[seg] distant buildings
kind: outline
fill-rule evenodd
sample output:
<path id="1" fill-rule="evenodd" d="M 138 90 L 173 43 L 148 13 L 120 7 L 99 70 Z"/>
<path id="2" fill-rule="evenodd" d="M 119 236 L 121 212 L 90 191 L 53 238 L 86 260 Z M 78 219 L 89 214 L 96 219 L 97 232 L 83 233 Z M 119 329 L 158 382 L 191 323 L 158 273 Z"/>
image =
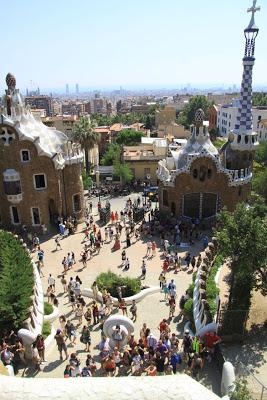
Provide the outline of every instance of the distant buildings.
<path id="1" fill-rule="evenodd" d="M 27 105 L 32 109 L 42 109 L 46 110 L 46 116 L 52 116 L 52 101 L 51 97 L 42 95 L 38 95 L 40 96 L 33 96 L 25 97 L 25 105 Z"/>
<path id="2" fill-rule="evenodd" d="M 176 112 L 175 108 L 168 106 L 167 105 L 164 109 L 156 110 L 155 115 L 155 125 L 157 129 L 159 125 L 169 125 L 176 122 Z"/>
<path id="3" fill-rule="evenodd" d="M 260 142 L 265 141 L 267 141 L 267 119 L 262 119 L 259 123 L 258 135 L 259 139 Z"/>
<path id="4" fill-rule="evenodd" d="M 136 146 L 123 146 L 123 160 L 130 168 L 133 174 L 135 180 L 151 184 L 156 185 L 157 181 L 157 174 L 158 162 L 167 155 L 167 140 L 163 139 L 155 138 L 143 137 L 140 145 Z"/>
<path id="5" fill-rule="evenodd" d="M 66 95 L 69 95 L 69 84 L 66 84 Z"/>

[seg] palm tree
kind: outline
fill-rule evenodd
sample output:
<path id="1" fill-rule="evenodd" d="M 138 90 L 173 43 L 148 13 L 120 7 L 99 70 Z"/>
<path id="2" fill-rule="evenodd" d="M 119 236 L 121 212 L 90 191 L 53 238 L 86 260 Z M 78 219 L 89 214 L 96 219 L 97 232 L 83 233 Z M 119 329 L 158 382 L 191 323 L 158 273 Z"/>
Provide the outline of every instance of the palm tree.
<path id="1" fill-rule="evenodd" d="M 95 131 L 97 125 L 95 121 L 90 119 L 90 116 L 84 116 L 80 118 L 80 121 L 75 124 L 72 135 L 72 139 L 80 144 L 85 153 L 85 161 L 86 173 L 89 174 L 90 172 L 90 165 L 89 160 L 88 153 L 94 146 L 94 145 L 98 143 L 100 138 L 99 133 Z"/>

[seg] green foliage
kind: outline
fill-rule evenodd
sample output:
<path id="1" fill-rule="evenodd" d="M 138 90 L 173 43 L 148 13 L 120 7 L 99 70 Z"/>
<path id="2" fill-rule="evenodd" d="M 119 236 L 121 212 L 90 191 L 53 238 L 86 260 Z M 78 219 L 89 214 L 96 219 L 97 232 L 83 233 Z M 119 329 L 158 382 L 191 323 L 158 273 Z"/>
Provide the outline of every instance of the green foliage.
<path id="1" fill-rule="evenodd" d="M 52 313 L 53 311 L 53 307 L 50 303 L 46 302 L 44 302 L 44 315 L 48 315 Z"/>
<path id="2" fill-rule="evenodd" d="M 51 333 L 51 325 L 49 321 L 45 321 L 43 322 L 42 331 L 42 335 L 45 340 Z"/>
<path id="3" fill-rule="evenodd" d="M 126 114 L 118 114 L 115 116 L 109 116 L 98 114 L 91 114 L 91 118 L 96 122 L 98 126 L 110 126 L 116 123 L 121 123 L 127 125 L 132 124 L 137 122 L 144 123 L 146 122 L 146 117 L 144 114 L 140 113 L 130 113 Z"/>
<path id="4" fill-rule="evenodd" d="M 200 108 L 204 111 L 205 117 L 206 118 L 208 118 L 208 110 L 211 105 L 212 104 L 208 101 L 206 96 L 202 95 L 199 95 L 195 96 L 190 99 L 188 104 L 184 107 L 183 111 L 179 114 L 177 122 L 182 125 L 183 125 L 188 129 L 191 124 L 194 123 L 195 114 L 196 110 Z"/>
<path id="5" fill-rule="evenodd" d="M 33 277 L 33 269 L 30 257 L 26 251 L 21 245 L 19 241 L 11 234 L 4 231 L 0 231 L 0 316 L 0 332 L 4 329 L 12 330 L 16 330 L 20 328 L 29 315 L 29 308 L 32 303 L 31 297 L 33 293 L 34 278 Z"/>
<path id="6" fill-rule="evenodd" d="M 121 163 L 118 162 L 114 163 L 114 174 L 119 177 L 122 181 L 124 183 L 130 183 L 133 179 L 133 174 L 130 168 L 127 163 Z"/>
<path id="7" fill-rule="evenodd" d="M 255 156 L 255 158 L 256 162 L 261 163 L 266 165 L 267 163 L 267 141 L 263 142 L 261 142 L 257 149 Z"/>
<path id="8" fill-rule="evenodd" d="M 267 106 L 267 93 L 261 92 L 257 92 L 259 93 L 254 93 L 252 101 L 253 102 L 253 106 Z"/>
<path id="9" fill-rule="evenodd" d="M 250 393 L 248 389 L 247 382 L 245 379 L 240 379 L 235 382 L 236 386 L 234 391 L 231 395 L 230 400 L 253 400 L 253 398 Z"/>
<path id="10" fill-rule="evenodd" d="M 136 145 L 140 143 L 141 143 L 141 139 L 144 134 L 143 132 L 131 130 L 132 129 L 125 129 L 118 133 L 118 134 L 116 138 L 116 143 L 120 145 L 129 145 L 127 146 Z"/>
<path id="11" fill-rule="evenodd" d="M 219 293 L 219 288 L 217 288 L 216 284 L 214 279 L 219 268 L 222 264 L 223 262 L 223 258 L 221 255 L 217 255 L 213 264 L 210 271 L 206 284 L 206 293 L 207 299 L 212 317 L 214 317 L 215 314 L 217 310 L 216 298 Z"/>
<path id="12" fill-rule="evenodd" d="M 96 280 L 99 290 L 101 291 L 105 289 L 114 297 L 118 297 L 117 291 L 117 287 L 120 286 L 122 287 L 122 291 L 123 297 L 127 297 L 131 296 L 140 292 L 141 288 L 141 284 L 139 279 L 135 278 L 123 277 L 119 276 L 109 270 L 107 273 L 102 273 L 98 276 Z"/>
<path id="13" fill-rule="evenodd" d="M 243 203 L 237 205 L 236 209 L 233 213 L 223 210 L 218 217 L 219 228 L 216 234 L 219 245 L 219 250 L 223 256 L 231 258 L 232 262 L 231 267 L 232 271 L 231 278 L 231 285 L 228 306 L 228 310 L 249 310 L 250 306 L 252 289 L 260 290 L 263 295 L 267 295 L 267 227 L 266 223 L 259 215 L 259 211 L 262 212 L 262 205 L 256 202 L 250 206 Z M 243 311 L 239 321 L 239 328 L 235 327 L 239 332 L 243 332 L 243 326 L 247 314 Z M 227 326 L 228 332 L 231 333 L 231 327 Z"/>
<path id="14" fill-rule="evenodd" d="M 93 183 L 92 178 L 87 174 L 85 169 L 82 170 L 82 174 L 83 186 L 85 190 L 87 190 L 91 188 Z"/>
<path id="15" fill-rule="evenodd" d="M 215 138 L 217 139 L 213 141 L 212 144 L 218 149 L 220 149 L 226 142 L 224 139 L 220 138 Z"/>
<path id="16" fill-rule="evenodd" d="M 267 201 L 267 168 L 264 169 L 264 170 L 255 174 L 253 179 L 252 186 L 254 191 L 265 199 L 266 203 Z"/>
<path id="17" fill-rule="evenodd" d="M 84 150 L 85 156 L 86 171 L 89 175 L 90 171 L 90 168 L 88 155 L 88 151 L 93 148 L 95 144 L 99 142 L 100 138 L 99 134 L 95 131 L 96 126 L 97 126 L 94 120 L 92 120 L 88 117 L 81 117 L 79 121 L 74 125 L 73 133 L 72 134 L 72 138 L 75 142 L 79 143 Z"/>
<path id="18" fill-rule="evenodd" d="M 120 158 L 121 150 L 120 146 L 117 144 L 109 144 L 106 151 L 103 156 L 101 160 L 101 165 L 110 166 L 114 164 L 115 162 L 119 162 Z"/>

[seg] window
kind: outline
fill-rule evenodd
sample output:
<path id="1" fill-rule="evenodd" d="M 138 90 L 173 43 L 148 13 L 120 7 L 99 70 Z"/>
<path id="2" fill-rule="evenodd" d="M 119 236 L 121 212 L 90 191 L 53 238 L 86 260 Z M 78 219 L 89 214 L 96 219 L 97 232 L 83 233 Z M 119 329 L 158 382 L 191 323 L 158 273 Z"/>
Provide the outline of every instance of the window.
<path id="1" fill-rule="evenodd" d="M 163 190 L 162 194 L 163 200 L 163 205 L 165 206 L 169 206 L 168 199 L 168 192 L 167 190 Z"/>
<path id="2" fill-rule="evenodd" d="M 18 208 L 15 206 L 11 206 L 10 211 L 11 209 L 11 219 L 13 224 L 19 224 L 20 222 L 19 214 L 18 212 Z"/>
<path id="3" fill-rule="evenodd" d="M 26 162 L 30 161 L 30 154 L 29 150 L 21 150 L 21 160 L 22 162 Z"/>
<path id="4" fill-rule="evenodd" d="M 206 177 L 206 175 L 207 171 L 205 166 L 201 166 L 199 172 L 199 180 L 203 182 L 205 181 Z"/>
<path id="5" fill-rule="evenodd" d="M 6 195 L 16 195 L 21 194 L 21 185 L 20 181 L 5 181 L 3 182 L 4 186 L 4 191 Z"/>
<path id="6" fill-rule="evenodd" d="M 212 174 L 212 170 L 210 169 L 208 169 L 207 176 L 208 179 L 211 179 Z"/>
<path id="7" fill-rule="evenodd" d="M 195 169 L 193 171 L 193 176 L 196 180 L 198 176 L 198 171 L 199 170 Z"/>
<path id="8" fill-rule="evenodd" d="M 81 201 L 80 196 L 79 194 L 75 194 L 73 197 L 73 210 L 75 213 L 80 211 L 81 209 Z"/>
<path id="9" fill-rule="evenodd" d="M 37 174 L 39 175 L 34 175 L 34 186 L 36 190 L 39 190 L 46 189 L 46 178 L 45 174 Z"/>
<path id="10" fill-rule="evenodd" d="M 31 208 L 32 220 L 32 224 L 35 225 L 39 225 L 41 224 L 40 219 L 40 211 L 38 207 L 33 207 Z"/>

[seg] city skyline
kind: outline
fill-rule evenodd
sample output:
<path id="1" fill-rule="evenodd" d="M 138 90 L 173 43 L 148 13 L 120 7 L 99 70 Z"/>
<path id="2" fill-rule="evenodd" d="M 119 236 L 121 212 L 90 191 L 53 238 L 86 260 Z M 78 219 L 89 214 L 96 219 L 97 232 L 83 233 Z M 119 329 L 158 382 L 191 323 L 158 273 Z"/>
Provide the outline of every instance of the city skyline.
<path id="1" fill-rule="evenodd" d="M 79 83 L 79 91 L 109 88 L 114 89 L 119 87 L 140 89 L 145 88 L 178 88 L 189 83 L 193 86 L 231 86 L 235 83 L 239 88 L 244 43 L 243 30 L 249 23 L 250 17 L 245 10 L 252 5 L 250 0 L 239 0 L 233 3 L 229 0 L 210 5 L 208 0 L 176 3 L 174 0 L 158 1 L 147 0 L 144 4 L 139 0 L 134 3 L 122 4 L 117 0 L 99 3 L 87 2 L 80 0 L 75 3 L 75 7 L 60 0 L 50 8 L 52 1 L 48 0 L 45 6 L 51 10 L 48 21 L 41 5 L 28 0 L 22 4 L 15 0 L 12 15 L 12 30 L 9 19 L 3 19 L 2 29 L 8 33 L 7 38 L 3 43 L 2 54 L 8 54 L 1 62 L 0 91 L 4 90 L 6 73 L 13 72 L 17 79 L 17 86 L 24 90 L 34 82 L 33 86 L 40 87 L 42 91 L 60 89 L 63 93 L 67 83 L 71 92 L 75 93 L 75 84 Z M 256 24 L 261 28 L 257 41 L 255 75 L 255 86 L 265 86 L 267 81 L 265 72 L 266 58 L 264 51 L 264 44 L 267 40 L 266 19 L 266 8 L 259 2 L 263 9 L 256 16 Z M 8 4 L 2 4 L 3 16 L 8 14 Z M 25 3 L 27 11 L 25 15 Z"/>

